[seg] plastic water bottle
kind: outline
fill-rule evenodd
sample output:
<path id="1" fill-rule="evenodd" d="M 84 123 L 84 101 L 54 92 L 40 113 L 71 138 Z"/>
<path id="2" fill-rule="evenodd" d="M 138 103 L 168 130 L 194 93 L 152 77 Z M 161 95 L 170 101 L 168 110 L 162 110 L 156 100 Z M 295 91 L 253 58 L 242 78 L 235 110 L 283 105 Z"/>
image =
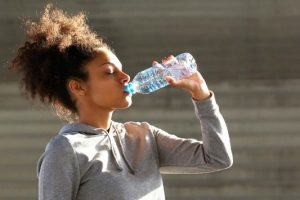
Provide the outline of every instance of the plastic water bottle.
<path id="1" fill-rule="evenodd" d="M 145 70 L 140 72 L 136 75 L 132 81 L 125 85 L 124 90 L 129 93 L 135 94 L 136 93 L 147 94 L 157 90 L 166 86 L 169 84 L 164 77 L 169 76 L 173 77 L 176 81 L 190 76 L 197 71 L 197 65 L 193 56 L 189 53 L 183 53 L 178 55 L 172 60 L 166 64 L 161 64 L 161 67 L 157 66 L 153 66 Z"/>

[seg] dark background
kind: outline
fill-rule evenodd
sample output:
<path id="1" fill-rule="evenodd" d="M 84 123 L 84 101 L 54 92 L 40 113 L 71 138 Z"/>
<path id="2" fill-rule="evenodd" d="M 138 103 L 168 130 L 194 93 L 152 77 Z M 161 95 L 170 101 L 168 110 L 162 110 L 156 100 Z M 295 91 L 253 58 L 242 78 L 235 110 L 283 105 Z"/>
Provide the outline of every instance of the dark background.
<path id="1" fill-rule="evenodd" d="M 222 112 L 229 128 L 234 156 L 234 165 L 229 170 L 203 175 L 164 175 L 164 180 L 167 199 L 206 199 L 212 200 L 269 199 L 288 200 L 300 198 L 300 161 L 299 157 L 300 143 L 299 126 L 300 112 L 300 65 L 300 0 L 177 0 L 126 0 L 79 0 L 75 1 L 1 0 L 0 5 L 0 141 L 0 199 L 16 200 L 21 199 L 37 199 L 37 181 L 35 169 L 37 161 L 47 143 L 57 132 L 64 123 L 57 118 L 53 110 L 28 101 L 21 97 L 18 87 L 17 76 L 7 71 L 8 64 L 18 47 L 24 40 L 24 31 L 21 25 L 24 18 L 37 19 L 47 2 L 51 2 L 58 7 L 72 14 L 85 10 L 88 17 L 88 24 L 114 48 L 123 65 L 123 69 L 133 77 L 139 71 L 150 66 L 153 60 L 160 60 L 165 56 L 171 54 L 176 55 L 182 52 L 189 52 L 195 57 L 200 71 L 206 80 L 210 89 L 214 91 Z M 196 119 L 189 95 L 183 91 L 169 87 L 148 95 L 134 95 L 132 107 L 126 110 L 115 112 L 114 121 L 146 121 L 167 131 L 182 137 L 201 138 L 197 131 L 200 126 Z"/>

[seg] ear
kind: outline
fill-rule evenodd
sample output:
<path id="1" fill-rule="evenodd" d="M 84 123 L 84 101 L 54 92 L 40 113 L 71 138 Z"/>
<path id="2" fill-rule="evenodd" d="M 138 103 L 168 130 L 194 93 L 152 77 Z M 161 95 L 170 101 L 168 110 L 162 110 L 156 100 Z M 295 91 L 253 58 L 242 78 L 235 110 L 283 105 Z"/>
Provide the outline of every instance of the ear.
<path id="1" fill-rule="evenodd" d="M 86 87 L 85 83 L 81 80 L 75 79 L 70 79 L 67 83 L 67 87 L 70 93 L 76 96 L 84 96 L 86 93 Z"/>

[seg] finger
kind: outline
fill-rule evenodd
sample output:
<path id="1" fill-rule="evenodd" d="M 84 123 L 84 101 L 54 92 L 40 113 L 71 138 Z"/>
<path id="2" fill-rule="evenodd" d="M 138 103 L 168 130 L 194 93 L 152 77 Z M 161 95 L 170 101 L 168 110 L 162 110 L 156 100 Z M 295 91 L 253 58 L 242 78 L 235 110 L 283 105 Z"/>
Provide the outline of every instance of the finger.
<path id="1" fill-rule="evenodd" d="M 170 55 L 165 57 L 161 60 L 164 62 L 167 62 L 172 60 L 176 58 L 172 55 Z"/>
<path id="2" fill-rule="evenodd" d="M 179 88 L 183 88 L 183 89 L 187 87 L 187 84 L 185 80 L 177 80 L 170 76 L 166 76 L 165 79 L 169 84 L 169 85 Z"/>
<path id="3" fill-rule="evenodd" d="M 176 84 L 176 80 L 172 77 L 170 76 L 166 76 L 165 79 L 170 85 L 175 85 Z"/>
<path id="4" fill-rule="evenodd" d="M 152 66 L 160 70 L 163 70 L 164 68 L 165 67 L 156 61 L 153 61 Z"/>
<path id="5" fill-rule="evenodd" d="M 157 61 L 153 61 L 152 64 L 152 66 L 157 65 L 159 63 Z"/>
<path id="6" fill-rule="evenodd" d="M 177 58 L 172 55 L 170 55 L 168 56 L 163 58 L 162 61 L 163 64 L 167 65 L 167 64 L 176 62 L 177 64 L 178 60 L 176 59 Z"/>
<path id="7" fill-rule="evenodd" d="M 174 55 L 169 55 L 169 59 L 171 60 L 176 59 Z"/>

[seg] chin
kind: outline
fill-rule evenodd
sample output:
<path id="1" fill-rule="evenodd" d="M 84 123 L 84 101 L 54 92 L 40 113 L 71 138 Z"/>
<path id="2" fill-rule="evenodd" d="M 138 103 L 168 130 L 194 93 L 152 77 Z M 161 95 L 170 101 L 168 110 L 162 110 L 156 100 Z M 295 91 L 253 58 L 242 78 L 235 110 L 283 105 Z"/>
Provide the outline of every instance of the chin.
<path id="1" fill-rule="evenodd" d="M 120 109 L 120 110 L 129 108 L 131 105 L 131 104 L 124 106 L 120 106 L 116 109 Z"/>
<path id="2" fill-rule="evenodd" d="M 125 100 L 123 104 L 119 106 L 119 109 L 124 109 L 129 108 L 132 104 L 131 98 L 130 100 L 126 101 Z"/>

